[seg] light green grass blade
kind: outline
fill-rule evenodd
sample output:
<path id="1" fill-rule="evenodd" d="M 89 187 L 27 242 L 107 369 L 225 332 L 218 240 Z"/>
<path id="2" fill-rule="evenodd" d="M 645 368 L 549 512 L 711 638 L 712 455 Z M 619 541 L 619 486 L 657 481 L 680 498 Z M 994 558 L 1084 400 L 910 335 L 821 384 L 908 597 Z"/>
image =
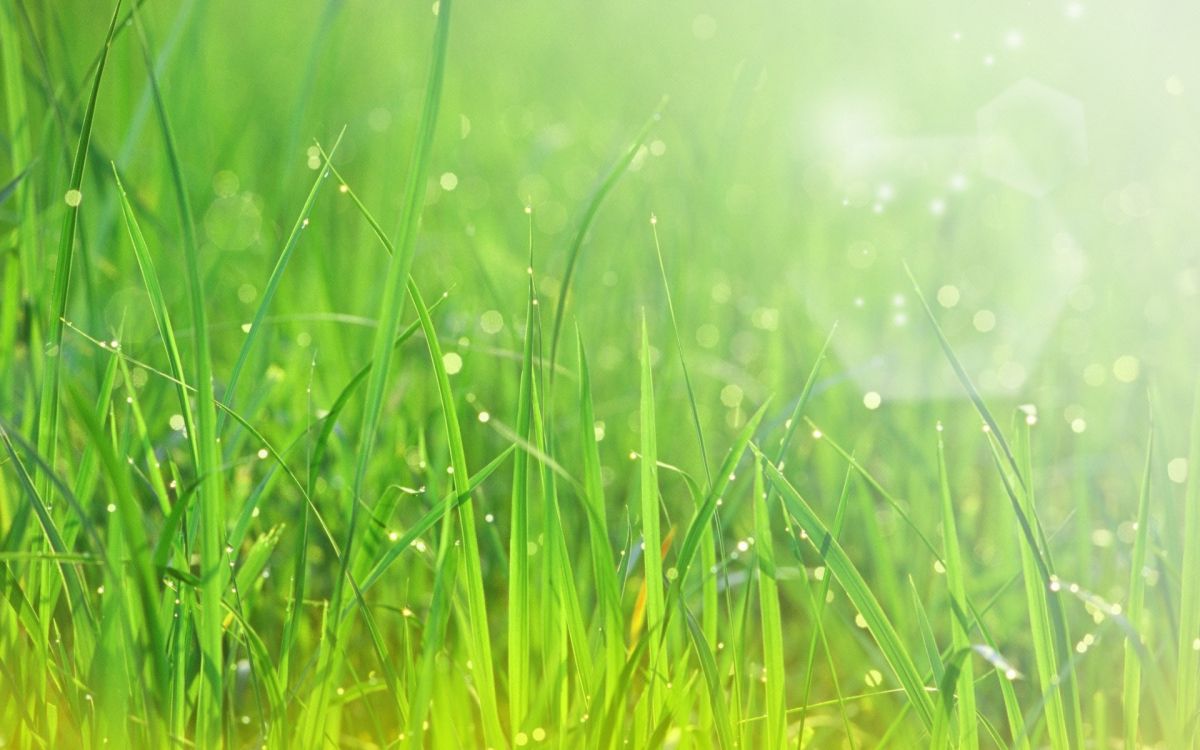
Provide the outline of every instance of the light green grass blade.
<path id="1" fill-rule="evenodd" d="M 471 477 L 467 487 L 468 493 L 462 496 L 455 489 L 429 509 L 420 519 L 394 541 L 389 540 L 388 547 L 375 563 L 360 585 L 361 591 L 367 591 L 377 583 L 390 565 L 401 555 L 408 550 L 413 542 L 432 528 L 447 514 L 454 510 L 461 504 L 516 451 L 515 446 L 509 446 Z"/>
<path id="2" fill-rule="evenodd" d="M 235 405 L 237 388 L 242 371 L 259 336 L 265 319 L 285 271 L 301 237 L 309 225 L 311 212 L 315 204 L 321 186 L 329 175 L 329 164 L 339 145 L 345 132 L 344 127 L 328 152 L 323 155 L 324 162 L 318 172 L 266 284 L 225 386 L 223 402 L 231 408 Z M 219 432 L 223 428 L 225 416 L 223 412 L 217 426 Z"/>
<path id="3" fill-rule="evenodd" d="M 1075 670 L 1070 659 L 1071 645 L 1064 612 L 1059 598 L 1049 596 L 1048 589 L 1054 573 L 1045 534 L 1038 521 L 1032 496 L 1028 424 L 1023 434 L 1025 467 L 1019 463 L 1017 457 L 944 334 L 911 271 L 905 266 L 909 279 L 947 359 L 987 427 L 987 434 L 1001 479 L 1019 524 L 1022 542 L 1021 550 L 1027 597 L 1040 682 L 1046 695 L 1046 715 L 1052 746 L 1062 748 L 1081 746 L 1083 734 Z M 1064 680 L 1059 675 L 1060 658 L 1065 658 L 1066 672 Z"/>
<path id="4" fill-rule="evenodd" d="M 426 719 L 430 709 L 437 658 L 442 647 L 452 605 L 452 599 L 460 553 L 456 546 L 444 544 L 439 547 L 437 574 L 434 582 L 432 603 L 422 642 L 422 650 L 415 692 L 410 700 L 411 711 L 408 734 L 408 746 L 413 750 L 423 750 Z"/>
<path id="5" fill-rule="evenodd" d="M 866 581 L 829 530 L 778 469 L 766 462 L 767 479 L 776 487 L 788 511 L 809 536 L 810 541 L 818 545 L 829 571 L 837 580 L 866 623 L 880 650 L 899 680 L 915 713 L 926 728 L 932 728 L 934 711 L 932 702 L 909 651 L 882 609 Z"/>
<path id="6" fill-rule="evenodd" d="M 482 572 L 473 507 L 469 497 L 471 488 L 455 403 L 444 364 L 442 351 L 427 306 L 415 284 L 409 279 L 408 292 L 416 308 L 421 329 L 424 334 L 438 385 L 451 455 L 451 467 L 454 471 L 453 480 L 457 496 L 461 498 L 458 513 L 461 522 L 467 584 L 472 660 L 477 669 L 477 685 L 487 741 L 498 748 L 506 745 L 500 725 L 489 636 L 487 628 Z M 393 244 L 387 240 L 378 223 L 362 203 L 356 199 L 356 206 L 394 261 L 396 256 Z M 380 359 L 372 359 L 372 379 L 378 371 Z M 352 534 L 357 505 L 351 520 Z M 364 458 L 360 452 L 359 465 L 363 465 Z M 368 402 L 373 397 L 368 392 Z"/>
<path id="7" fill-rule="evenodd" d="M 184 427 L 194 460 L 199 466 L 199 449 L 200 437 L 197 432 L 182 357 L 180 353 L 174 328 L 160 283 L 160 279 L 147 243 L 125 189 L 113 164 L 114 179 L 118 189 L 120 204 L 139 270 L 150 301 L 152 314 L 166 353 L 171 374 L 176 382 L 176 391 L 184 423 Z"/>
<path id="8" fill-rule="evenodd" d="M 1152 482 L 1152 464 L 1154 451 L 1153 428 L 1152 423 L 1147 441 L 1145 461 L 1138 498 L 1137 529 L 1130 561 L 1130 572 L 1127 617 L 1135 628 L 1143 628 L 1146 577 L 1145 573 L 1149 531 L 1149 511 Z M 1122 696 L 1123 708 L 1124 747 L 1128 750 L 1135 750 L 1139 745 L 1139 737 L 1142 669 L 1136 643 L 1128 639 L 1125 644 Z"/>
<path id="9" fill-rule="evenodd" d="M 94 75 L 71 168 L 68 189 L 65 194 L 73 198 L 67 205 L 55 264 L 47 327 L 46 349 L 44 354 L 45 366 L 41 386 L 36 436 L 38 451 L 52 468 L 56 462 L 61 392 L 60 387 L 63 353 L 64 321 L 68 313 L 70 283 L 81 201 L 84 171 L 86 167 L 101 83 L 106 66 L 110 47 L 116 30 L 121 0 L 117 0 Z M 44 480 L 39 487 L 44 492 L 50 485 Z"/>
<path id="10" fill-rule="evenodd" d="M 992 414 L 955 353 L 932 311 L 911 269 L 905 264 L 905 270 L 929 322 L 933 328 L 939 343 L 948 361 L 971 401 L 997 440 L 1014 475 L 1020 478 L 1021 473 L 1015 456 Z"/>
<path id="11" fill-rule="evenodd" d="M 443 0 L 438 6 L 437 23 L 430 58 L 425 94 L 404 186 L 400 230 L 394 246 L 396 250 L 389 258 L 372 350 L 370 371 L 358 440 L 356 465 L 352 485 L 352 502 L 343 548 L 342 570 L 334 583 L 329 622 L 336 630 L 326 634 L 318 666 L 318 684 L 309 705 L 305 733 L 308 746 L 317 745 L 324 730 L 330 685 L 340 671 L 341 658 L 341 612 L 346 599 L 345 574 L 352 558 L 359 513 L 359 502 L 364 498 L 368 466 L 377 437 L 390 370 L 393 347 L 400 330 L 400 320 L 415 249 L 415 243 L 425 191 L 425 181 L 440 104 L 449 34 L 452 2 Z"/>
<path id="12" fill-rule="evenodd" d="M 699 450 L 707 482 L 711 484 L 712 480 L 697 400 L 684 355 L 682 340 L 679 334 L 678 322 L 669 284 L 657 227 L 658 221 L 656 216 L 652 215 L 650 220 L 657 259 L 674 340 L 683 376 L 694 428 L 696 433 Z"/>
<path id="13" fill-rule="evenodd" d="M 825 620 L 829 591 L 834 578 L 823 568 L 818 587 L 806 585 L 806 597 L 813 623 L 805 660 L 804 683 L 801 706 L 798 710 L 802 711 L 797 733 L 798 742 L 803 744 L 810 710 L 816 706 L 810 702 L 816 673 L 816 652 L 819 644 L 824 654 L 830 682 L 834 690 L 839 716 L 848 746 L 853 749 L 856 745 L 845 698 L 837 672 L 838 660 L 830 645 Z M 853 479 L 857 470 L 851 464 L 847 469 L 842 483 L 831 529 L 831 539 L 840 539 L 848 508 Z M 792 552 L 798 565 L 804 566 L 805 560 L 800 549 L 799 540 L 803 533 L 792 532 L 789 519 L 789 540 L 793 542 Z M 779 504 L 785 518 L 789 518 L 786 507 L 777 493 L 772 489 L 772 496 Z"/>
<path id="14" fill-rule="evenodd" d="M 713 709 L 714 723 L 717 730 L 718 740 L 722 748 L 730 749 L 737 746 L 727 706 L 722 696 L 722 683 L 711 647 L 700 626 L 690 613 L 685 613 L 688 632 L 699 662 Z"/>
<path id="15" fill-rule="evenodd" d="M 1072 747 L 1072 730 L 1068 725 L 1069 706 L 1068 693 L 1060 676 L 1060 662 L 1071 659 L 1071 651 L 1062 647 L 1067 638 L 1056 638 L 1062 619 L 1060 602 L 1048 593 L 1053 574 L 1043 556 L 1045 549 L 1024 537 L 1025 544 L 1020 544 L 1022 569 L 1039 682 L 1044 698 L 1044 712 L 1051 746 L 1065 750 Z M 1017 502 L 1028 519 L 1033 517 L 1034 501 L 1030 491 L 1022 491 L 1005 479 L 1006 488 L 1017 495 Z M 1029 459 L 1028 431 L 1018 432 L 1018 452 L 1028 467 Z M 1003 469 L 998 458 L 997 465 Z"/>
<path id="16" fill-rule="evenodd" d="M 594 685 L 594 663 L 573 571 L 572 560 L 568 553 L 566 531 L 559 501 L 556 465 L 551 455 L 554 449 L 544 416 L 539 380 L 533 382 L 533 409 L 532 420 L 535 440 L 548 460 L 539 460 L 544 507 L 543 522 L 545 541 L 542 559 L 546 598 L 557 605 L 557 616 L 550 614 L 554 609 L 545 610 L 542 617 L 557 631 L 559 672 L 564 675 L 558 690 L 558 724 L 561 732 L 567 726 L 573 684 L 577 682 L 583 687 L 584 695 L 590 694 Z M 573 657 L 574 680 L 567 677 L 568 656 Z M 573 482 L 573 488 L 578 492 L 578 484 Z"/>
<path id="17" fill-rule="evenodd" d="M 1176 739 L 1180 747 L 1191 746 L 1199 732 L 1196 725 L 1200 722 L 1200 620 L 1200 381 L 1198 381 L 1193 407 L 1187 479 L 1184 494 L 1183 558 L 1181 569 L 1181 582 L 1176 689 Z"/>
<path id="18" fill-rule="evenodd" d="M 524 724 L 529 708 L 530 676 L 530 620 L 532 616 L 529 587 L 529 454 L 520 450 L 514 458 L 510 512 L 508 619 L 508 675 L 510 726 L 514 734 L 526 729 Z M 534 306 L 535 294 L 532 270 L 532 219 L 530 219 L 530 259 L 523 353 L 518 391 L 516 430 L 523 443 L 530 443 L 531 432 L 534 326 Z"/>
<path id="19" fill-rule="evenodd" d="M 648 329 L 644 314 L 641 329 L 640 423 L 639 445 L 640 477 L 640 525 L 642 538 L 646 591 L 645 616 L 645 632 L 650 639 L 648 653 L 650 664 L 646 693 L 649 725 L 653 726 L 659 721 L 663 707 L 660 682 L 670 682 L 667 672 L 669 659 L 665 649 L 663 574 L 662 558 L 660 549 L 662 544 L 657 460 L 657 445 L 654 390 Z"/>
<path id="20" fill-rule="evenodd" d="M 224 719 L 222 602 L 227 570 L 223 554 L 225 517 L 224 494 L 216 420 L 216 411 L 204 285 L 194 220 L 176 140 L 155 71 L 154 63 L 136 5 L 132 9 L 132 18 L 142 51 L 162 136 L 182 233 L 186 275 L 195 339 L 195 385 L 197 389 L 196 422 L 198 491 L 200 536 L 201 598 L 198 621 L 202 679 L 196 715 L 196 742 L 202 746 L 214 744 L 222 734 Z"/>
<path id="21" fill-rule="evenodd" d="M 786 747 L 786 701 L 784 649 L 778 587 L 776 581 L 776 567 L 767 493 L 763 480 L 761 455 L 756 460 L 754 480 L 755 552 L 757 563 L 760 615 L 764 658 L 765 682 L 766 747 L 780 750 Z"/>
<path id="22" fill-rule="evenodd" d="M 485 741 L 493 747 L 502 748 L 508 746 L 500 724 L 486 602 L 474 509 L 470 497 L 469 472 L 454 397 L 444 363 L 443 355 L 428 309 L 416 285 L 410 282 L 409 291 L 422 326 L 439 391 L 453 470 L 453 485 L 458 496 L 464 498 L 458 509 L 463 552 L 468 605 L 469 637 L 469 650 L 474 667 L 474 682 L 478 695 L 483 721 Z"/>
<path id="23" fill-rule="evenodd" d="M 602 705 L 606 705 L 614 697 L 618 679 L 625 660 L 625 651 L 622 609 L 619 584 L 610 541 L 598 443 L 596 438 L 594 409 L 592 400 L 590 371 L 581 337 L 578 337 L 579 400 L 580 408 L 580 440 L 583 456 L 583 506 L 586 512 L 589 537 L 589 548 L 596 585 L 596 605 L 600 613 L 599 620 L 603 629 L 605 688 Z"/>
<path id="24" fill-rule="evenodd" d="M 676 558 L 677 577 L 671 587 L 670 597 L 673 602 L 682 590 L 687 574 L 694 560 L 706 530 L 713 521 L 720 501 L 730 485 L 736 469 L 747 449 L 765 414 L 770 402 L 762 405 L 747 421 L 733 441 L 716 475 L 716 482 L 710 490 L 689 524 L 685 533 Z"/>
<path id="25" fill-rule="evenodd" d="M 938 478 L 942 525 L 944 560 L 948 588 L 951 617 L 951 646 L 958 653 L 970 648 L 968 625 L 969 619 L 966 601 L 966 587 L 967 574 L 962 557 L 958 535 L 954 504 L 949 482 L 942 427 L 939 423 L 937 433 Z M 978 727 L 974 678 L 971 659 L 964 658 L 958 671 L 958 677 L 953 686 L 957 697 L 958 713 L 958 747 L 973 750 L 978 749 Z"/>
<path id="26" fill-rule="evenodd" d="M 34 180 L 26 179 L 34 165 L 32 113 L 29 106 L 22 57 L 23 41 L 18 27 L 20 10 L 16 3 L 6 2 L 0 5 L 0 65 L 3 69 L 3 93 L 7 126 L 6 141 L 9 159 L 14 170 L 21 169 L 0 191 L 0 206 L 13 197 L 13 208 L 18 214 L 13 241 L 16 250 L 0 261 L 0 291 L 4 296 L 0 303 L 0 361 L 13 361 L 19 334 L 20 303 L 27 299 L 36 311 L 31 316 L 31 328 L 39 326 L 38 318 L 43 316 L 40 271 L 43 262 L 38 228 L 39 215 Z M 16 397 L 14 372 L 4 367 L 0 374 L 0 394 L 7 399 Z M 30 341 L 38 341 L 41 337 L 31 329 Z"/>
<path id="27" fill-rule="evenodd" d="M 144 628 L 150 680 L 148 687 L 158 714 L 166 715 L 160 699 L 165 695 L 168 682 L 168 668 L 163 627 L 158 614 L 158 579 L 152 564 L 150 547 L 143 526 L 142 511 L 130 484 L 128 474 L 105 433 L 102 423 L 91 411 L 91 406 L 80 393 L 73 390 L 68 392 L 71 397 L 74 416 L 87 432 L 89 438 L 97 450 L 104 469 L 103 475 L 108 485 L 129 563 L 129 573 L 114 571 L 123 576 L 127 575 L 137 596 L 127 604 L 140 615 L 140 627 Z M 159 731 L 158 721 L 152 719 L 148 723 L 152 734 Z M 123 585 L 114 595 L 129 596 Z M 119 566 L 124 561 L 113 561 Z"/>

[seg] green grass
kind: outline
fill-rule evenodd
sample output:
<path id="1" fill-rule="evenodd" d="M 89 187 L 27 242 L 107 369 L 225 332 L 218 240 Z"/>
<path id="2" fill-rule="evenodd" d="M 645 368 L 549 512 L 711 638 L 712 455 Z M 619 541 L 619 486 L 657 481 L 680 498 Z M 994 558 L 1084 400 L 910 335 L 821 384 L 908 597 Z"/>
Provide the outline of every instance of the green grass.
<path id="1" fill-rule="evenodd" d="M 1200 261 L 1194 250 L 1198 123 L 1190 10 L 1084 6 L 946 9 L 749 4 L 721 7 L 525 4 L 199 3 L 0 0 L 0 728 L 1 747 L 276 748 L 1024 748 L 1200 748 Z"/>

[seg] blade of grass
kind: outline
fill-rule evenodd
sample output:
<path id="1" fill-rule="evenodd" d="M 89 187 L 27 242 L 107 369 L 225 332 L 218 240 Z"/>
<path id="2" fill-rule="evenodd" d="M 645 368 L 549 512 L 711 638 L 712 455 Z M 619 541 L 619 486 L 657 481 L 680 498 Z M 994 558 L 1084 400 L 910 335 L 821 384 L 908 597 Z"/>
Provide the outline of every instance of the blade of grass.
<path id="1" fill-rule="evenodd" d="M 232 408 L 235 404 L 238 382 L 243 369 L 258 338 L 267 313 L 274 298 L 283 275 L 304 231 L 309 225 L 309 219 L 321 186 L 329 173 L 329 164 L 340 143 L 345 132 L 344 127 L 330 149 L 323 157 L 324 161 L 313 183 L 266 284 L 225 386 L 223 400 L 226 405 Z M 221 413 L 217 427 L 219 433 L 224 426 L 225 414 Z"/>
<path id="2" fill-rule="evenodd" d="M 776 580 L 776 567 L 767 494 L 763 480 L 761 456 L 756 456 L 754 481 L 755 552 L 757 564 L 765 678 L 766 747 L 781 750 L 787 746 L 786 723 L 786 703 L 784 650 L 778 588 Z"/>
<path id="3" fill-rule="evenodd" d="M 590 373 L 582 340 L 577 331 L 578 351 L 580 422 L 580 440 L 583 451 L 583 504 L 587 517 L 589 537 L 589 548 L 596 585 L 596 599 L 603 630 L 605 686 L 603 706 L 612 700 L 625 658 L 625 647 L 623 636 L 620 585 L 616 576 L 616 568 L 610 544 L 598 442 L 596 437 Z"/>
<path id="4" fill-rule="evenodd" d="M 640 523 L 644 550 L 643 559 L 647 595 L 645 609 L 646 631 L 650 636 L 649 654 L 651 675 L 667 668 L 668 661 L 662 629 L 664 625 L 664 604 L 662 559 L 658 552 L 662 545 L 657 466 L 657 444 L 654 393 L 648 326 L 643 312 L 641 332 L 640 452 Z M 662 699 L 657 679 L 651 676 L 646 685 L 648 720 L 651 726 L 658 722 L 662 709 Z M 669 677 L 663 675 L 664 681 L 669 682 Z"/>
<path id="5" fill-rule="evenodd" d="M 123 545 L 128 555 L 131 582 L 138 598 L 128 603 L 130 608 L 140 613 L 140 624 L 144 628 L 147 641 L 143 653 L 150 663 L 149 693 L 158 712 L 165 716 L 165 707 L 161 703 L 161 698 L 167 695 L 168 673 L 164 633 L 157 610 L 158 598 L 158 580 L 152 563 L 150 546 L 143 527 L 142 512 L 129 482 L 129 476 L 106 435 L 99 418 L 91 412 L 91 406 L 77 390 L 68 391 L 77 423 L 82 425 L 97 451 L 104 470 L 103 475 L 110 492 L 117 519 L 120 525 Z M 147 723 L 153 735 L 161 726 L 152 717 Z M 125 587 L 121 586 L 113 595 L 125 596 Z M 118 567 L 121 561 L 114 561 L 114 567 Z"/>
<path id="6" fill-rule="evenodd" d="M 62 348 L 65 319 L 68 313 L 70 281 L 82 194 L 81 189 L 99 96 L 100 87 L 118 20 L 121 0 L 117 0 L 112 15 L 93 79 L 70 172 L 67 207 L 60 236 L 47 328 L 44 375 L 41 385 L 36 437 L 38 453 L 45 457 L 49 466 L 53 467 L 56 462 L 61 392 L 60 386 L 63 355 Z M 39 486 L 42 496 L 49 488 L 50 482 L 43 478 Z M 13 74 L 20 76 L 19 67 Z"/>
<path id="7" fill-rule="evenodd" d="M 166 353 L 171 373 L 176 382 L 176 391 L 184 423 L 184 428 L 195 462 L 199 467 L 199 436 L 197 432 L 189 394 L 183 360 L 179 350 L 176 336 L 154 261 L 115 165 L 113 165 L 113 172 L 119 195 L 120 203 L 135 256 L 151 306 L 152 314 Z"/>
<path id="8" fill-rule="evenodd" d="M 1193 408 L 1187 478 L 1184 494 L 1183 558 L 1181 568 L 1177 674 L 1176 683 L 1176 739 L 1180 747 L 1190 746 L 1197 731 L 1197 707 L 1200 703 L 1200 597 L 1200 380 L 1198 380 Z"/>
<path id="9" fill-rule="evenodd" d="M 657 227 L 658 221 L 656 216 L 652 214 L 650 220 L 655 249 L 674 339 L 687 394 L 693 423 L 707 483 L 711 485 L 712 480 L 696 397 L 684 355 L 675 309 L 670 290 Z"/>
<path id="10" fill-rule="evenodd" d="M 965 584 L 966 572 L 960 549 L 953 501 L 949 483 L 942 426 L 939 422 L 937 433 L 937 452 L 939 492 L 941 503 L 943 546 L 951 612 L 951 646 L 956 651 L 962 651 L 969 648 L 970 642 L 967 626 L 968 621 Z M 963 659 L 954 684 L 946 686 L 955 688 L 958 700 L 958 747 L 973 750 L 978 749 L 978 728 L 974 677 L 970 659 Z"/>
<path id="11" fill-rule="evenodd" d="M 1060 659 L 1070 659 L 1071 651 L 1063 645 L 1068 639 L 1061 637 L 1062 611 L 1052 612 L 1052 608 L 1062 610 L 1057 597 L 1050 597 L 1048 591 L 1054 578 L 1036 544 L 1020 544 L 1023 576 L 1040 687 L 1043 691 L 1045 715 L 1049 737 L 1052 747 L 1065 749 L 1079 746 L 1071 743 L 1075 733 L 1068 723 L 1070 712 L 1069 692 L 1059 674 Z M 1005 480 L 1005 485 L 1015 493 L 1027 518 L 1033 515 L 1034 502 L 1031 489 L 1022 491 Z M 1027 468 L 1030 461 L 1026 430 L 1018 433 L 1018 451 Z"/>
<path id="12" fill-rule="evenodd" d="M 1020 465 L 1015 454 L 943 332 L 910 269 L 905 264 L 905 270 L 946 357 L 987 428 L 986 432 L 1002 482 L 1018 521 L 1022 539 L 1022 563 L 1025 574 L 1027 599 L 1032 621 L 1034 643 L 1043 690 L 1047 691 L 1047 717 L 1052 743 L 1055 747 L 1079 747 L 1083 741 L 1081 711 L 1078 696 L 1076 672 L 1070 662 L 1071 645 L 1065 616 L 1060 600 L 1047 594 L 1055 572 L 1045 534 L 1036 515 L 1029 467 L 1028 428 L 1025 433 L 1025 468 Z M 1067 655 L 1068 665 L 1066 679 L 1059 679 L 1057 653 Z"/>
<path id="13" fill-rule="evenodd" d="M 908 650 L 880 606 L 874 594 L 849 557 L 821 520 L 778 469 L 766 462 L 767 479 L 776 487 L 788 511 L 814 544 L 820 544 L 827 569 L 838 581 L 854 606 L 864 619 L 882 654 L 898 678 L 916 714 L 927 729 L 932 727 L 934 710 L 925 686 Z"/>
<path id="14" fill-rule="evenodd" d="M 452 605 L 452 598 L 459 557 L 458 547 L 443 543 L 439 548 L 432 603 L 422 642 L 421 656 L 415 690 L 409 702 L 411 708 L 408 746 L 413 750 L 422 750 L 426 745 L 423 738 L 433 690 L 437 656 L 442 647 Z"/>
<path id="15" fill-rule="evenodd" d="M 508 677 L 511 733 L 525 730 L 524 724 L 529 707 L 530 650 L 529 543 L 529 453 L 521 450 L 514 458 L 510 512 L 508 619 Z M 519 379 L 516 429 L 520 438 L 526 443 L 530 442 L 531 429 L 535 292 L 532 271 L 532 217 L 529 221 L 530 258 L 522 366 Z"/>
<path id="16" fill-rule="evenodd" d="M 926 315 L 927 319 L 933 328 L 943 352 L 968 396 L 998 442 L 1014 475 L 1023 482 L 1016 458 L 992 414 L 958 358 L 937 321 L 916 279 L 906 262 L 904 268 Z"/>
<path id="17" fill-rule="evenodd" d="M 440 344 L 426 305 L 416 285 L 410 283 L 409 292 L 421 322 L 437 382 L 450 452 L 454 487 L 457 494 L 464 498 L 457 511 L 464 551 L 469 625 L 469 650 L 474 665 L 475 683 L 483 719 L 485 741 L 492 747 L 502 748 L 507 746 L 499 719 L 490 636 L 487 621 L 487 608 L 482 576 L 482 566 L 478 545 L 478 535 L 469 485 L 470 476 L 453 394 L 450 385 Z"/>
<path id="18" fill-rule="evenodd" d="M 450 25 L 452 1 L 442 0 L 438 7 L 436 30 L 431 51 L 424 98 L 404 187 L 400 229 L 388 264 L 372 351 L 370 372 L 359 434 L 356 464 L 352 486 L 352 502 L 343 548 L 342 570 L 334 583 L 329 624 L 335 629 L 326 634 L 319 659 L 317 688 L 309 704 L 305 740 L 309 746 L 317 746 L 324 731 L 326 709 L 330 701 L 330 684 L 340 670 L 340 637 L 341 613 L 345 599 L 345 573 L 351 560 L 359 513 L 359 502 L 364 495 L 370 457 L 376 441 L 389 375 L 394 342 L 400 331 L 400 320 L 415 249 L 415 241 L 425 193 L 425 182 L 440 105 Z"/>
<path id="19" fill-rule="evenodd" d="M 200 540 L 201 598 L 198 621 L 202 678 L 196 714 L 196 740 L 201 747 L 215 744 L 223 734 L 223 670 L 222 603 L 226 572 L 223 555 L 224 517 L 224 494 L 220 472 L 219 437 L 216 430 L 216 412 L 204 286 L 194 220 L 176 140 L 155 71 L 155 65 L 137 7 L 133 5 L 132 17 L 146 67 L 170 172 L 173 195 L 177 204 L 185 258 L 185 273 L 190 300 L 195 341 L 195 377 L 198 417 L 196 421 L 197 459 Z"/>
<path id="20" fill-rule="evenodd" d="M 1145 571 L 1149 533 L 1149 509 L 1152 480 L 1153 440 L 1153 424 L 1151 424 L 1146 449 L 1146 455 L 1139 493 L 1136 527 L 1137 531 L 1131 556 L 1127 617 L 1134 627 L 1141 627 L 1143 622 L 1146 578 Z M 1141 664 L 1136 642 L 1125 640 L 1122 698 L 1123 704 L 1124 741 L 1126 750 L 1133 750 L 1139 746 L 1140 705 L 1141 699 Z"/>
<path id="21" fill-rule="evenodd" d="M 575 267 L 583 244 L 590 228 L 603 202 L 630 165 L 640 149 L 654 124 L 661 118 L 661 112 L 668 100 L 664 97 L 636 135 L 627 149 L 609 168 L 592 193 L 580 219 L 567 252 L 567 263 L 560 285 L 551 337 L 550 372 L 553 379 L 557 357 L 558 344 L 565 315 L 565 308 L 568 300 Z"/>

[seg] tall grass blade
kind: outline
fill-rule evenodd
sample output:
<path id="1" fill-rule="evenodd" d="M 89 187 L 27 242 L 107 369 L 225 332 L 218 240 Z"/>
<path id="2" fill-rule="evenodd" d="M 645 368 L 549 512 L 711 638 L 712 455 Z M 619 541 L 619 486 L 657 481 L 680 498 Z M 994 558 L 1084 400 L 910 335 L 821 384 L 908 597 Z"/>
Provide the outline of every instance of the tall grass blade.
<path id="1" fill-rule="evenodd" d="M 818 545 L 829 572 L 834 576 L 865 621 L 882 654 L 895 673 L 915 713 L 926 728 L 932 728 L 934 712 L 933 705 L 911 655 L 879 604 L 870 587 L 830 531 L 779 470 L 767 462 L 765 466 L 767 477 L 779 493 L 788 511 L 814 544 Z"/>
<path id="2" fill-rule="evenodd" d="M 1181 582 L 1176 691 L 1176 734 L 1181 747 L 1190 746 L 1199 733 L 1200 707 L 1200 381 L 1198 381 L 1194 400 L 1188 461 L 1188 473 L 1184 494 L 1183 559 L 1181 569 Z"/>
<path id="3" fill-rule="evenodd" d="M 970 646 L 968 626 L 969 618 L 966 601 L 966 585 L 967 573 L 960 549 L 954 503 L 949 483 L 942 427 L 939 422 L 937 434 L 938 479 L 942 524 L 944 559 L 950 601 L 951 619 L 951 646 L 957 652 L 965 652 Z M 946 686 L 953 688 L 957 697 L 958 736 L 957 747 L 976 750 L 979 740 L 974 675 L 971 660 L 964 657 L 957 671 L 957 679 Z"/>
<path id="4" fill-rule="evenodd" d="M 1137 531 L 1131 556 L 1127 617 L 1135 628 L 1140 628 L 1143 622 L 1145 603 L 1147 549 L 1149 538 L 1149 511 L 1152 482 L 1152 464 L 1154 451 L 1153 428 L 1151 424 L 1150 436 L 1147 441 L 1145 462 L 1139 491 L 1137 517 Z M 1142 684 L 1142 671 L 1140 658 L 1137 652 L 1138 644 L 1128 639 L 1125 645 L 1122 692 L 1123 706 L 1123 737 L 1126 750 L 1133 750 L 1139 746 L 1139 733 Z"/>

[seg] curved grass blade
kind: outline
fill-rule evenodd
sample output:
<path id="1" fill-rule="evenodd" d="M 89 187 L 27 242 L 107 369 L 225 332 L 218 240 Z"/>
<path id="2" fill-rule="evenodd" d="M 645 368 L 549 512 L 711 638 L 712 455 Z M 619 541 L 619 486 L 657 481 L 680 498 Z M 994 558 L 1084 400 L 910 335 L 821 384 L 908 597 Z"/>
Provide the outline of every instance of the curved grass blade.
<path id="1" fill-rule="evenodd" d="M 328 174 L 329 164 L 340 143 L 345 132 L 344 127 L 324 158 L 324 163 L 319 170 L 302 207 L 267 282 L 226 384 L 223 399 L 227 406 L 234 407 L 240 376 L 259 335 L 265 318 L 285 271 L 302 235 L 309 224 L 309 218 L 322 184 Z M 217 424 L 218 433 L 223 428 L 225 416 L 223 412 Z"/>
<path id="2" fill-rule="evenodd" d="M 470 498 L 469 472 L 455 403 L 438 338 L 426 305 L 416 285 L 410 282 L 409 292 L 421 322 L 438 386 L 450 452 L 455 492 L 464 498 L 458 508 L 462 545 L 464 549 L 468 607 L 469 645 L 475 669 L 475 684 L 483 717 L 485 740 L 493 747 L 501 748 L 507 745 L 500 725 L 498 705 L 496 698 L 490 635 L 487 623 L 487 609 L 482 576 L 482 566 L 478 546 L 478 536 L 472 502 Z"/>
<path id="3" fill-rule="evenodd" d="M 114 163 L 113 170 L 121 207 L 138 266 L 151 304 L 151 310 L 166 352 L 169 366 L 173 377 L 184 423 L 184 427 L 192 453 L 193 460 L 199 465 L 199 436 L 197 432 L 182 358 L 156 268 L 148 246 Z"/>
<path id="4" fill-rule="evenodd" d="M 603 202 L 630 165 L 640 149 L 654 124 L 661 118 L 661 113 L 667 101 L 665 96 L 638 132 L 628 148 L 611 166 L 590 197 L 567 252 L 567 263 L 560 286 L 555 312 L 551 337 L 550 372 L 553 379 L 557 358 L 557 350 L 575 267 L 586 236 Z"/>
<path id="5" fill-rule="evenodd" d="M 650 221 L 662 284 L 667 304 L 671 325 L 692 417 L 707 483 L 711 485 L 712 479 L 706 447 L 695 393 L 685 359 L 674 305 L 670 290 L 657 227 L 658 221 L 656 216 L 652 215 Z"/>
<path id="6" fill-rule="evenodd" d="M 766 462 L 767 479 L 776 487 L 788 511 L 821 551 L 828 570 L 832 573 L 865 621 L 880 650 L 899 680 L 914 711 L 927 729 L 933 728 L 934 708 L 923 681 L 908 651 L 865 580 L 829 530 L 777 468 Z"/>

